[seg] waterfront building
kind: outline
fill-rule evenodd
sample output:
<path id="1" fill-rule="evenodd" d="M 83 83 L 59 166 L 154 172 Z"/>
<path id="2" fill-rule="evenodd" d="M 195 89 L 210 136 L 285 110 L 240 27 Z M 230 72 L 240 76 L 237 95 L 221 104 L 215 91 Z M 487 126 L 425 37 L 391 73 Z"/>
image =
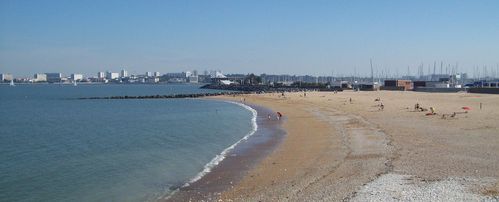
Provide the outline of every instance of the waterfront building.
<path id="1" fill-rule="evenodd" d="M 38 73 L 40 74 L 34 74 L 34 78 L 33 82 L 47 82 L 47 75 L 42 73 Z"/>
<path id="2" fill-rule="evenodd" d="M 182 72 L 180 73 L 167 73 L 163 75 L 163 77 L 172 78 L 184 78 L 188 77 L 186 75 L 186 73 Z"/>
<path id="3" fill-rule="evenodd" d="M 107 71 L 109 72 L 106 72 L 106 79 L 112 80 L 114 79 L 118 79 L 120 75 L 119 73 L 111 72 Z"/>
<path id="4" fill-rule="evenodd" d="M 98 72 L 97 74 L 97 78 L 100 79 L 105 79 L 106 75 L 104 72 Z"/>
<path id="5" fill-rule="evenodd" d="M 180 72 L 182 73 L 167 73 L 161 76 L 161 80 L 166 82 L 175 83 L 183 83 L 187 82 L 187 78 L 185 72 Z"/>
<path id="6" fill-rule="evenodd" d="M 83 80 L 83 75 L 81 74 L 71 74 L 71 80 L 75 81 L 79 81 Z"/>
<path id="7" fill-rule="evenodd" d="M 221 73 L 223 72 L 219 71 L 211 71 L 210 74 L 211 78 L 226 78 L 226 76 Z"/>
<path id="8" fill-rule="evenodd" d="M 210 83 L 211 81 L 211 77 L 208 75 L 198 75 L 198 83 Z"/>
<path id="9" fill-rule="evenodd" d="M 410 80 L 384 80 L 384 85 L 382 89 L 383 90 L 413 90 L 414 86 L 414 83 Z M 419 83 L 416 85 L 420 85 Z"/>
<path id="10" fill-rule="evenodd" d="M 0 82 L 9 82 L 13 80 L 13 75 L 11 74 L 7 74 L 4 73 L 0 74 Z"/>
<path id="11" fill-rule="evenodd" d="M 52 83 L 57 83 L 62 81 L 62 74 L 60 73 L 45 73 L 47 81 L 47 82 Z"/>
<path id="12" fill-rule="evenodd" d="M 146 74 L 146 77 L 153 77 L 154 76 L 153 72 L 146 72 L 145 76 Z"/>
<path id="13" fill-rule="evenodd" d="M 145 79 L 144 82 L 149 83 L 158 83 L 160 81 L 159 77 L 149 77 Z"/>
<path id="14" fill-rule="evenodd" d="M 153 76 L 156 77 L 160 77 L 161 76 L 160 72 L 154 72 Z"/>
<path id="15" fill-rule="evenodd" d="M 199 82 L 199 78 L 196 74 L 196 76 L 192 75 L 189 77 L 188 78 L 188 82 L 191 83 L 198 83 Z"/>
<path id="16" fill-rule="evenodd" d="M 128 71 L 127 71 L 123 69 L 122 71 L 121 69 L 120 76 L 122 78 L 127 78 L 128 76 Z"/>

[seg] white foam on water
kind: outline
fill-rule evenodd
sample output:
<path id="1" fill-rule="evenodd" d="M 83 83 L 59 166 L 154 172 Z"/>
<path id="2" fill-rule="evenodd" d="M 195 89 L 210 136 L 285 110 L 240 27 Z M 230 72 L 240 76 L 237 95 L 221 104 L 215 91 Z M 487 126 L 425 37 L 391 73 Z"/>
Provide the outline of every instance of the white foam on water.
<path id="1" fill-rule="evenodd" d="M 229 152 L 233 150 L 237 145 L 246 140 L 256 132 L 258 128 L 257 121 L 256 123 L 257 115 L 257 111 L 249 106 L 242 103 L 231 101 L 223 101 L 225 102 L 238 105 L 246 109 L 251 112 L 253 116 L 251 120 L 252 124 L 252 130 L 248 133 L 241 139 L 235 143 L 225 149 L 219 154 L 214 157 L 210 162 L 205 165 L 203 170 L 195 176 L 182 186 L 182 187 L 186 187 L 202 178 L 204 176 L 208 173 L 215 167 L 223 160 L 225 159 Z M 165 198 L 167 199 L 173 195 L 174 193 L 178 191 L 178 189 L 168 194 L 170 195 Z"/>
<path id="2" fill-rule="evenodd" d="M 208 163 L 204 166 L 204 169 L 182 187 L 186 187 L 202 178 L 202 177 L 208 173 L 223 160 L 224 160 L 229 152 L 234 149 L 237 145 L 246 140 L 256 132 L 258 127 L 257 124 L 256 120 L 257 116 L 257 111 L 247 105 L 241 103 L 230 101 L 223 101 L 225 102 L 235 104 L 240 106 L 252 112 L 253 116 L 251 120 L 252 124 L 252 130 L 241 139 L 227 148 L 222 151 L 221 153 L 216 156 Z"/>

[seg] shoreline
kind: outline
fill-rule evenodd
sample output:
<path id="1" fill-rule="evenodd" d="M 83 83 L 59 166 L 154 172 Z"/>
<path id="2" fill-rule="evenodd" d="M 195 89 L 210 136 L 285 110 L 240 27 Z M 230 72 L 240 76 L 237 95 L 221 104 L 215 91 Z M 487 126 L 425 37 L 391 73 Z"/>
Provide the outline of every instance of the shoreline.
<path id="1" fill-rule="evenodd" d="M 288 120 L 282 125 L 288 134 L 282 144 L 248 173 L 237 185 L 222 193 L 218 199 L 225 201 L 328 201 L 405 200 L 428 201 L 434 199 L 450 201 L 473 200 L 499 200 L 499 140 L 497 136 L 499 129 L 496 121 L 499 114 L 499 96 L 488 94 L 400 92 L 343 92 L 336 94 L 324 92 L 289 93 L 284 97 L 272 93 L 264 94 L 241 95 L 234 98 L 221 97 L 234 100 L 244 98 L 248 102 L 267 107 L 284 113 Z M 427 108 L 432 106 L 437 109 L 436 115 L 430 117 L 423 112 L 410 111 L 416 102 Z M 473 109 L 468 113 L 462 112 L 465 105 Z M 380 97 L 385 109 L 379 108 L 381 101 L 374 101 Z M 481 110 L 482 103 L 486 110 Z"/>
<path id="2" fill-rule="evenodd" d="M 421 201 L 438 200 L 449 201 L 478 200 L 493 201 L 499 199 L 499 145 L 497 119 L 499 115 L 499 95 L 456 93 L 436 93 L 375 91 L 373 92 L 342 92 L 337 94 L 322 92 L 288 93 L 284 96 L 272 93 L 214 97 L 214 99 L 231 100 L 240 100 L 283 113 L 286 120 L 281 126 L 287 133 L 282 142 L 253 166 L 244 171 L 233 168 L 232 172 L 239 172 L 237 181 L 227 184 L 206 198 L 182 198 L 197 201 L 341 201 L 363 201 L 370 200 L 385 201 L 412 200 Z M 425 112 L 412 110 L 416 103 L 425 108 L 436 107 L 436 114 L 430 116 Z M 199 184 L 199 189 L 192 192 L 209 188 L 209 183 Z M 222 172 L 216 180 L 228 180 Z M 463 112 L 464 106 L 473 109 L 468 112 Z M 379 107 L 382 102 L 385 108 Z"/>
<path id="3" fill-rule="evenodd" d="M 391 167 L 389 162 L 392 158 L 391 151 L 390 138 L 377 128 L 371 125 L 364 126 L 358 122 L 366 122 L 358 117 L 335 110 L 318 107 L 314 103 L 308 102 L 303 93 L 289 93 L 284 96 L 277 94 L 253 95 L 243 96 L 247 101 L 271 108 L 275 111 L 281 111 L 288 120 L 283 126 L 288 135 L 282 145 L 256 167 L 235 187 L 223 193 L 219 199 L 226 201 L 286 201 L 290 200 L 307 201 L 334 201 L 343 200 L 353 197 L 357 184 L 364 184 L 370 181 L 372 177 L 389 171 Z M 350 138 L 351 129 L 347 125 L 358 127 L 354 139 Z M 309 97 L 316 93 L 308 92 Z M 371 131 L 379 131 L 375 134 L 371 134 Z M 327 189 L 332 193 L 324 193 Z M 335 169 L 339 173 L 334 173 Z"/>
<path id="4" fill-rule="evenodd" d="M 281 127 L 282 121 L 274 120 L 268 120 L 267 114 L 274 113 L 269 109 L 258 105 L 243 103 L 228 99 L 222 99 L 215 97 L 211 97 L 211 99 L 238 105 L 256 113 L 254 117 L 256 126 L 254 131 L 249 133 L 240 140 L 224 150 L 205 166 L 205 169 L 183 186 L 179 188 L 166 197 L 160 198 L 159 201 L 198 201 L 205 200 L 210 201 L 219 197 L 222 192 L 227 190 L 232 187 L 245 176 L 246 173 L 274 150 L 281 142 L 285 136 L 285 132 Z M 221 155 L 224 156 L 219 159 Z"/>

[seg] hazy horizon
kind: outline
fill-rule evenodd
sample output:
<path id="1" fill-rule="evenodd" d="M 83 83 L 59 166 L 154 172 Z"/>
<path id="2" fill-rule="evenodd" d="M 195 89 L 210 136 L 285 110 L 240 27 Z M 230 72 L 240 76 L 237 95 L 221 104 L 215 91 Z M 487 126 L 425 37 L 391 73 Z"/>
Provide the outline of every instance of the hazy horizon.
<path id="1" fill-rule="evenodd" d="M 423 69 L 426 75 L 429 64 L 432 72 L 435 61 L 439 74 L 441 64 L 454 66 L 458 64 L 459 70 L 472 74 L 473 68 L 478 66 L 481 72 L 484 66 L 496 72 L 499 62 L 499 2 L 495 1 L 424 1 L 412 2 L 390 1 L 142 1 L 18 1 L 0 0 L 0 73 L 11 73 L 17 76 L 31 76 L 35 73 L 60 72 L 65 74 L 80 73 L 91 75 L 108 70 L 117 72 L 123 68 L 131 73 L 142 74 L 147 71 L 176 72 L 196 69 L 201 72 L 205 70 L 221 70 L 227 73 L 254 73 L 312 75 L 370 75 L 370 58 L 376 71 L 389 71 L 393 74 L 405 75 L 409 66 L 411 75 L 417 74 L 419 64 L 424 63 Z"/>

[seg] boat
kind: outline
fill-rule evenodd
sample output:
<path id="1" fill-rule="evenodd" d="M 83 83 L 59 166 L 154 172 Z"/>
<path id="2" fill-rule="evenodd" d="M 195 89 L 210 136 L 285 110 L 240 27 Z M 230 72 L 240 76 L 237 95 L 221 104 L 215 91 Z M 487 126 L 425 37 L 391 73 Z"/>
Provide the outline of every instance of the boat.
<path id="1" fill-rule="evenodd" d="M 13 79 L 12 81 L 11 79 L 10 86 L 15 86 Z"/>

